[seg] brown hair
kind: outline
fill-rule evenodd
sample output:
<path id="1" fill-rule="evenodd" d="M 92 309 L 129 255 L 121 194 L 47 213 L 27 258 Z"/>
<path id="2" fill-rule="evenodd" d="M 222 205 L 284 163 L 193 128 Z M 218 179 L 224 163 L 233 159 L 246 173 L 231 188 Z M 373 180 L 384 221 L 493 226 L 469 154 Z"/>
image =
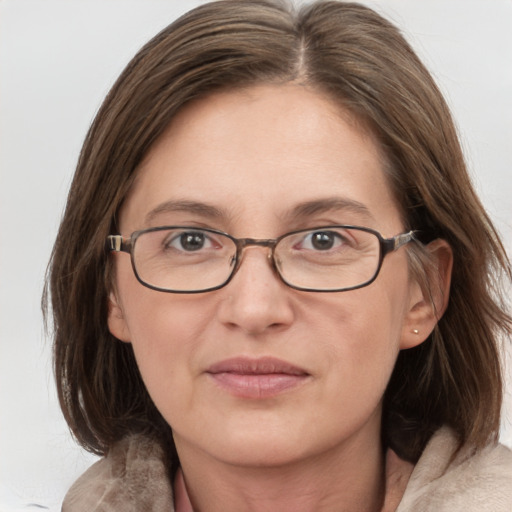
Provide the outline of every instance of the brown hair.
<path id="1" fill-rule="evenodd" d="M 109 259 L 104 247 L 106 237 L 115 230 L 115 216 L 133 180 L 138 164 L 180 108 L 190 101 L 219 89 L 242 87 L 260 83 L 285 83 L 296 79 L 337 100 L 374 132 L 387 156 L 389 179 L 404 216 L 405 227 L 421 230 L 427 239 L 444 238 L 453 248 L 454 266 L 449 307 L 430 338 L 417 348 L 401 351 L 384 399 L 383 440 L 407 460 L 416 461 L 433 431 L 443 424 L 451 426 L 463 442 L 480 448 L 498 435 L 502 391 L 498 344 L 500 333 L 510 333 L 511 323 L 499 294 L 499 275 L 511 278 L 510 267 L 502 245 L 469 180 L 458 139 L 447 105 L 429 74 L 396 28 L 373 11 L 358 4 L 333 1 L 317 2 L 296 12 L 278 0 L 233 1 L 227 0 L 204 5 L 182 16 L 145 45 L 128 65 L 107 96 L 90 129 L 83 146 L 49 267 L 44 305 L 50 292 L 54 327 L 54 362 L 60 401 L 66 419 L 77 439 L 88 449 L 101 455 L 127 433 L 149 432 L 167 441 L 172 460 L 177 464 L 170 429 L 152 403 L 138 371 L 131 345 L 117 341 L 107 328 L 107 299 L 111 284 Z M 420 247 L 409 251 L 411 266 L 419 276 L 427 258 Z"/>

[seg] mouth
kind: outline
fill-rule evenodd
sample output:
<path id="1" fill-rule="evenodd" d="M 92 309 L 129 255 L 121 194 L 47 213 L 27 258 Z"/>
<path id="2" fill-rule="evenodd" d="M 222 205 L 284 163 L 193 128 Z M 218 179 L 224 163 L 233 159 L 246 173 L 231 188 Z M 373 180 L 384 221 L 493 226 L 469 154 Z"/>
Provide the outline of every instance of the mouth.
<path id="1" fill-rule="evenodd" d="M 238 357 L 218 362 L 209 367 L 206 372 L 220 388 L 237 397 L 257 399 L 269 398 L 291 390 L 301 385 L 308 380 L 310 374 L 303 369 L 285 361 L 271 357 L 255 358 Z"/>

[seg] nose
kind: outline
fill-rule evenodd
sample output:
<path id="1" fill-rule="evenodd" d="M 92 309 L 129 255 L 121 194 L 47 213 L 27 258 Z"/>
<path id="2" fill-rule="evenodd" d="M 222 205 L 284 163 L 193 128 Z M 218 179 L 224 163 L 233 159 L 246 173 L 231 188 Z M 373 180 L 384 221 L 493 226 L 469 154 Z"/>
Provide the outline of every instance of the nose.
<path id="1" fill-rule="evenodd" d="M 219 306 L 218 317 L 221 322 L 231 328 L 237 328 L 247 333 L 256 334 L 284 329 L 292 323 L 294 318 L 294 312 L 291 302 L 291 294 L 292 290 L 283 283 L 273 269 L 268 253 L 268 249 L 260 247 L 251 247 L 244 250 L 243 259 L 237 272 L 231 281 L 223 290 L 224 297 Z"/>

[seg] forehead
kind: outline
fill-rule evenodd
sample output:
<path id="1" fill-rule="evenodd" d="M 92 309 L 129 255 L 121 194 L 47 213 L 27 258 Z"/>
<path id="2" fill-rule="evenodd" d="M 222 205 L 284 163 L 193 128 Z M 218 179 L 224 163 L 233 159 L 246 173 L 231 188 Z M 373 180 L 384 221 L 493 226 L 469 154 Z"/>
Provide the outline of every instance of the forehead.
<path id="1" fill-rule="evenodd" d="M 202 214 L 221 211 L 225 224 L 238 220 L 244 224 L 269 223 L 271 218 L 290 220 L 291 212 L 315 215 L 320 213 L 322 198 L 340 206 L 344 204 L 361 205 L 359 213 L 366 209 L 369 217 L 382 218 L 385 211 L 392 214 L 389 223 L 395 222 L 398 212 L 391 195 L 383 169 L 384 160 L 377 142 L 355 119 L 329 98 L 303 86 L 289 84 L 281 86 L 260 86 L 242 90 L 218 93 L 192 103 L 181 110 L 162 136 L 149 151 L 137 172 L 137 177 L 121 213 L 121 223 L 127 230 L 145 228 L 148 221 L 161 224 L 167 217 L 158 218 L 158 214 L 178 210 L 171 205 L 190 203 L 205 205 Z M 309 208 L 299 208 L 303 204 L 317 205 Z M 195 208 L 195 213 L 200 214 L 201 208 Z M 213 226 L 227 228 L 232 226 Z"/>

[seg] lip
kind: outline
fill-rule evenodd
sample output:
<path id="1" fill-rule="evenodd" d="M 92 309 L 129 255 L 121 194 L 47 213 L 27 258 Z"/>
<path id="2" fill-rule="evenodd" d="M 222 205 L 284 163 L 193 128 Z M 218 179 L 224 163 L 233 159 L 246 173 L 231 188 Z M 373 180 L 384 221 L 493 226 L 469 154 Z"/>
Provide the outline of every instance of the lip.
<path id="1" fill-rule="evenodd" d="M 272 357 L 253 358 L 237 357 L 217 362 L 209 367 L 206 372 L 220 388 L 237 397 L 257 399 L 269 398 L 291 390 L 304 383 L 311 376 L 307 371 L 288 362 Z"/>

